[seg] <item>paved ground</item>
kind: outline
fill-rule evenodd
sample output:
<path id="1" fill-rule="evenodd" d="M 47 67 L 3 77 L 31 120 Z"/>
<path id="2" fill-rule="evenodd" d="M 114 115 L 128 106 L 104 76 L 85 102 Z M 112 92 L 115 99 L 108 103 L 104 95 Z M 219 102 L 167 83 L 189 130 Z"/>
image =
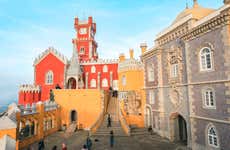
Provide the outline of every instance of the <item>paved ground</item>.
<path id="1" fill-rule="evenodd" d="M 90 138 L 94 141 L 93 142 L 92 150 L 144 150 L 187 150 L 186 147 L 178 144 L 172 143 L 167 140 L 162 138 L 157 135 L 137 135 L 139 136 L 123 137 L 115 137 L 115 144 L 113 148 L 109 148 L 109 136 L 103 136 L 92 137 Z M 71 134 L 68 135 L 62 132 L 58 132 L 54 134 L 51 135 L 45 139 L 45 142 L 46 150 L 51 150 L 54 145 L 58 145 L 58 150 L 61 150 L 61 145 L 63 142 L 66 143 L 68 150 L 81 150 L 82 147 L 85 142 L 88 133 L 84 131 L 80 131 L 70 135 Z M 33 149 L 33 150 L 37 150 L 37 143 L 36 143 L 32 145 Z M 98 139 L 98 142 L 95 142 L 95 139 Z"/>

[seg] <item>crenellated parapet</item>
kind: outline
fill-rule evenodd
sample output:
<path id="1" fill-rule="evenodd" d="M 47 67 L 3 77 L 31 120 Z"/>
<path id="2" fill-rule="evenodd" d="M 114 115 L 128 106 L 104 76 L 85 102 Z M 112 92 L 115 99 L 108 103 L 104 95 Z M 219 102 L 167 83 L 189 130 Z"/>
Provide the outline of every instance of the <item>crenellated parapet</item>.
<path id="1" fill-rule="evenodd" d="M 144 68 L 144 66 L 142 62 L 136 59 L 127 59 L 121 62 L 119 62 L 118 67 L 118 72 L 126 71 L 135 70 L 143 70 Z"/>
<path id="2" fill-rule="evenodd" d="M 34 61 L 34 66 L 35 66 L 49 54 L 51 53 L 52 54 L 55 56 L 65 64 L 67 64 L 68 60 L 67 57 L 66 57 L 55 49 L 56 48 L 50 47 L 47 49 L 38 56 Z"/>
<path id="3" fill-rule="evenodd" d="M 102 64 L 117 64 L 118 63 L 118 59 L 100 59 L 96 60 L 82 61 L 81 60 L 80 65 L 87 65 Z"/>
<path id="4" fill-rule="evenodd" d="M 25 85 L 20 85 L 19 90 L 19 92 L 38 92 L 38 94 L 41 90 L 39 85 L 23 84 Z"/>

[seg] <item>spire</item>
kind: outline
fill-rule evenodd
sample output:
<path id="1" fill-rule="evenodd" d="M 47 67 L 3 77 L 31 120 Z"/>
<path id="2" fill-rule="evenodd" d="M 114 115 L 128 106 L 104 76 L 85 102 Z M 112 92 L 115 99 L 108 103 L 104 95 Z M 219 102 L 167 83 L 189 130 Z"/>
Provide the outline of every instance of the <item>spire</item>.
<path id="1" fill-rule="evenodd" d="M 79 60 L 77 51 L 75 41 L 74 39 L 73 46 L 73 51 L 71 61 L 71 63 L 78 64 L 79 64 L 78 60 L 78 58 Z"/>
<path id="2" fill-rule="evenodd" d="M 193 8 L 195 8 L 199 6 L 198 1 L 197 0 L 193 0 Z"/>

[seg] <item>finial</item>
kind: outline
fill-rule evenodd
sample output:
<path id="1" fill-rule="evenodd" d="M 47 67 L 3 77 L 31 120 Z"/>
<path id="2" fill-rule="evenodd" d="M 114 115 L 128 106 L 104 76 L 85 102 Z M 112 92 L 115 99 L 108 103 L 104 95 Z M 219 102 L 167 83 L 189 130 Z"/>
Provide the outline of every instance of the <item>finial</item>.
<path id="1" fill-rule="evenodd" d="M 193 0 L 193 8 L 198 7 L 198 5 L 199 5 L 197 0 Z"/>

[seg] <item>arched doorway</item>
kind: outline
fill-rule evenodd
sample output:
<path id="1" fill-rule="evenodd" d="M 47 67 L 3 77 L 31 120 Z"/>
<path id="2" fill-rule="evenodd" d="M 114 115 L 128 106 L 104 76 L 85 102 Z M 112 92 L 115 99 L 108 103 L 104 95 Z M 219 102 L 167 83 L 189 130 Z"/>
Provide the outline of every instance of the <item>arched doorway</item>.
<path id="1" fill-rule="evenodd" d="M 67 86 L 68 84 L 67 88 L 70 89 L 76 89 L 76 79 L 72 77 L 68 80 L 68 82 Z"/>
<path id="2" fill-rule="evenodd" d="M 171 136 L 171 140 L 176 142 L 180 142 L 184 144 L 187 144 L 187 124 L 185 119 L 180 114 L 176 113 L 175 113 L 171 115 L 170 119 L 171 133 L 170 132 Z"/>
<path id="3" fill-rule="evenodd" d="M 152 126 L 152 116 L 151 107 L 146 106 L 145 113 L 145 124 L 147 128 L 151 126 Z"/>
<path id="4" fill-rule="evenodd" d="M 76 110 L 72 110 L 70 113 L 70 122 L 72 123 L 77 121 L 77 114 Z"/>

